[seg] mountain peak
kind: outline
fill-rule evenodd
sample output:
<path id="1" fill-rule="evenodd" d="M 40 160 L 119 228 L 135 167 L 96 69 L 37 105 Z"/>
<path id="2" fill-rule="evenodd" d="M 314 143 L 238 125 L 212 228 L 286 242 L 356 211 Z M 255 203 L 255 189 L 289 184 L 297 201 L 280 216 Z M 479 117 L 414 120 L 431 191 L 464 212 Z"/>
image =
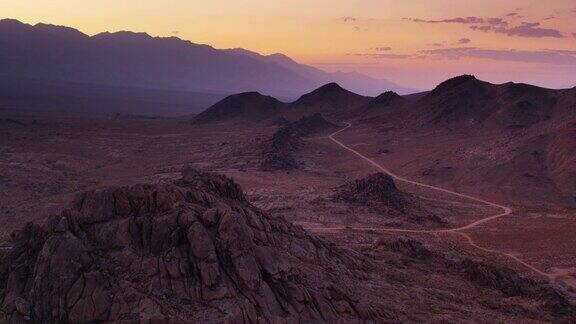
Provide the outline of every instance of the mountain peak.
<path id="1" fill-rule="evenodd" d="M 489 84 L 488 83 L 478 80 L 475 76 L 471 75 L 459 75 L 461 76 L 454 77 L 445 81 L 441 83 L 433 90 L 432 90 L 431 94 L 435 94 L 442 93 L 446 91 L 453 91 L 454 89 L 465 88 L 473 88 L 480 87 L 483 85 Z"/>
<path id="2" fill-rule="evenodd" d="M 481 82 L 473 75 L 464 74 L 464 75 L 457 76 L 449 79 L 441 83 L 440 85 L 444 85 L 455 86 L 468 83 L 472 83 Z"/>
<path id="3" fill-rule="evenodd" d="M 343 88 L 335 82 L 333 82 L 324 85 L 300 97 L 296 102 L 298 104 L 312 105 L 329 99 L 333 101 L 336 97 L 347 96 L 360 96 L 349 91 Z"/>
<path id="4" fill-rule="evenodd" d="M 154 38 L 146 33 L 142 32 L 122 31 L 117 32 L 103 32 L 98 34 L 92 37 L 99 39 L 104 39 L 124 41 L 146 41 Z"/>
<path id="5" fill-rule="evenodd" d="M 380 100 L 384 100 L 388 101 L 391 100 L 402 99 L 402 97 L 400 95 L 393 91 L 387 91 L 374 98 Z"/>
<path id="6" fill-rule="evenodd" d="M 339 91 L 348 91 L 343 88 L 337 83 L 336 82 L 333 82 L 326 84 L 317 89 L 316 91 L 328 92 Z"/>
<path id="7" fill-rule="evenodd" d="M 401 102 L 405 100 L 404 98 L 395 92 L 391 91 L 386 91 L 373 99 L 373 100 L 368 103 L 369 107 L 378 106 L 388 106 L 392 104 L 397 102 Z"/>
<path id="8" fill-rule="evenodd" d="M 28 25 L 16 19 L 8 18 L 4 18 L 6 19 L 0 19 L 0 25 L 5 25 L 10 26 L 8 25 L 19 26 L 24 26 Z"/>

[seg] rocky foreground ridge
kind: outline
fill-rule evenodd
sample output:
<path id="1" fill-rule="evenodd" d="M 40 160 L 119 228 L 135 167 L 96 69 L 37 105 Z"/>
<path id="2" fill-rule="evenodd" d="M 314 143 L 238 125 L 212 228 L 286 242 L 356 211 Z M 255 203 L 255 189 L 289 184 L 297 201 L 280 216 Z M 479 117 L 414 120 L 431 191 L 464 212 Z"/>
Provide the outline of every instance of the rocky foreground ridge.
<path id="1" fill-rule="evenodd" d="M 281 218 L 271 217 L 253 206 L 246 200 L 240 187 L 228 178 L 187 169 L 179 181 L 155 185 L 138 185 L 90 191 L 81 194 L 70 208 L 52 218 L 43 226 L 31 224 L 13 235 L 14 246 L 0 267 L 0 319 L 10 322 L 32 322 L 147 321 L 228 322 L 305 321 L 358 321 L 383 317 L 352 288 L 361 267 L 350 257 Z"/>

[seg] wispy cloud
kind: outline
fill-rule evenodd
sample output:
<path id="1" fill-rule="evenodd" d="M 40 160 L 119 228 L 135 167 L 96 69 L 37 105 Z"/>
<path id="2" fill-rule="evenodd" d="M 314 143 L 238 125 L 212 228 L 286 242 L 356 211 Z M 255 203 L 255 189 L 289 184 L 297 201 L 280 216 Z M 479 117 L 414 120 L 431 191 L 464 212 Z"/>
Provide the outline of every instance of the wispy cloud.
<path id="1" fill-rule="evenodd" d="M 376 58 L 385 59 L 406 59 L 415 57 L 417 55 L 406 54 L 402 54 L 382 53 L 354 53 L 350 54 L 347 55 L 350 55 L 362 57 Z"/>
<path id="2" fill-rule="evenodd" d="M 403 19 L 407 20 L 420 23 L 428 23 L 432 24 L 445 23 L 468 24 L 477 24 L 484 23 L 484 19 L 482 18 L 470 16 L 471 17 L 459 17 L 447 19 L 437 20 L 428 20 L 416 18 L 405 18 Z"/>
<path id="3" fill-rule="evenodd" d="M 432 20 L 416 18 L 403 18 L 410 21 L 419 23 L 436 24 L 448 23 L 453 24 L 460 24 L 471 25 L 470 28 L 475 31 L 490 32 L 501 34 L 513 37 L 520 37 L 541 38 L 545 37 L 558 38 L 563 38 L 566 36 L 558 29 L 542 27 L 540 22 L 523 22 L 518 25 L 517 23 L 513 23 L 505 18 L 518 18 L 519 16 L 518 12 L 513 12 L 506 14 L 504 18 L 503 17 L 492 17 L 486 18 L 473 16 L 465 17 L 459 17 L 447 19 L 436 20 Z M 543 20 L 555 19 L 555 16 L 549 16 Z"/>
<path id="4" fill-rule="evenodd" d="M 462 38 L 458 40 L 458 44 L 467 44 L 471 42 L 472 41 L 468 38 Z"/>
<path id="5" fill-rule="evenodd" d="M 373 50 L 378 52 L 391 51 L 392 49 L 392 47 L 386 46 L 382 47 L 375 47 L 370 50 Z"/>
<path id="6" fill-rule="evenodd" d="M 359 18 L 348 16 L 343 17 L 339 18 L 340 21 L 347 22 L 355 22 L 359 21 Z"/>
<path id="7" fill-rule="evenodd" d="M 477 31 L 488 32 L 492 32 L 500 34 L 504 34 L 510 36 L 537 38 L 551 37 L 552 38 L 563 38 L 565 37 L 562 32 L 556 29 L 548 28 L 543 28 L 540 23 L 536 22 L 530 23 L 524 21 L 521 25 L 512 27 L 502 27 L 486 25 L 477 26 L 477 25 L 470 26 L 470 29 Z"/>
<path id="8" fill-rule="evenodd" d="M 457 48 L 450 48 L 426 50 L 419 51 L 419 54 L 434 58 L 454 59 L 469 58 L 477 58 L 501 61 L 523 62 L 530 63 L 541 63 L 557 65 L 576 65 L 576 51 L 556 50 L 540 50 L 536 51 L 516 50 L 485 49 L 474 47 L 461 47 Z"/>

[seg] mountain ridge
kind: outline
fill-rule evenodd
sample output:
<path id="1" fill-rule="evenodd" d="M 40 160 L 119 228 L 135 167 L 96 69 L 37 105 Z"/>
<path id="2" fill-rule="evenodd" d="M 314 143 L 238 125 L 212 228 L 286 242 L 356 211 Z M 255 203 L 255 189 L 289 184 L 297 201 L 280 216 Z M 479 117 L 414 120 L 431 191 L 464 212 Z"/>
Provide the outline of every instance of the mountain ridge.
<path id="1" fill-rule="evenodd" d="M 291 98 L 332 81 L 351 86 L 355 91 L 378 92 L 390 89 L 409 93 L 412 89 L 405 88 L 384 80 L 379 80 L 356 74 L 329 73 L 311 66 L 300 64 L 283 54 L 263 55 L 243 49 L 224 50 L 174 37 L 159 37 L 131 31 L 105 32 L 90 36 L 70 27 L 40 23 L 35 25 L 26 24 L 14 19 L 0 20 L 0 64 L 6 67 L 2 74 L 6 76 L 35 78 L 49 80 L 106 84 L 120 86 L 132 86 L 176 90 L 205 90 L 227 93 L 257 91 L 275 96 Z"/>

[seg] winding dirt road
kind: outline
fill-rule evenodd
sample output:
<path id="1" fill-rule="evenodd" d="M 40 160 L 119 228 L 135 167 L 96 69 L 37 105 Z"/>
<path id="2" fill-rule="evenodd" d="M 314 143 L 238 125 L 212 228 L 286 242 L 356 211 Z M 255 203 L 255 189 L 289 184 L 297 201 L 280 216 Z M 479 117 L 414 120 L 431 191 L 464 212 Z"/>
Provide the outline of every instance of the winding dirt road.
<path id="1" fill-rule="evenodd" d="M 430 230 L 416 230 L 388 228 L 354 227 L 333 227 L 315 228 L 311 229 L 317 232 L 337 231 L 346 229 L 410 233 L 428 233 L 432 234 L 453 233 L 464 238 L 469 245 L 484 252 L 502 255 L 518 263 L 539 275 L 550 281 L 554 281 L 557 277 L 547 273 L 529 264 L 510 253 L 491 249 L 485 248 L 477 244 L 470 235 L 461 231 L 474 228 L 480 225 L 511 214 L 513 211 L 510 207 L 492 202 L 476 197 L 435 186 L 411 180 L 394 173 L 375 161 L 357 151 L 335 138 L 339 134 L 343 132 L 353 125 L 347 122 L 345 127 L 329 135 L 328 138 L 344 149 L 354 154 L 379 170 L 391 176 L 394 180 L 445 193 L 494 207 L 501 210 L 500 213 L 481 219 L 460 227 L 450 229 Z"/>

